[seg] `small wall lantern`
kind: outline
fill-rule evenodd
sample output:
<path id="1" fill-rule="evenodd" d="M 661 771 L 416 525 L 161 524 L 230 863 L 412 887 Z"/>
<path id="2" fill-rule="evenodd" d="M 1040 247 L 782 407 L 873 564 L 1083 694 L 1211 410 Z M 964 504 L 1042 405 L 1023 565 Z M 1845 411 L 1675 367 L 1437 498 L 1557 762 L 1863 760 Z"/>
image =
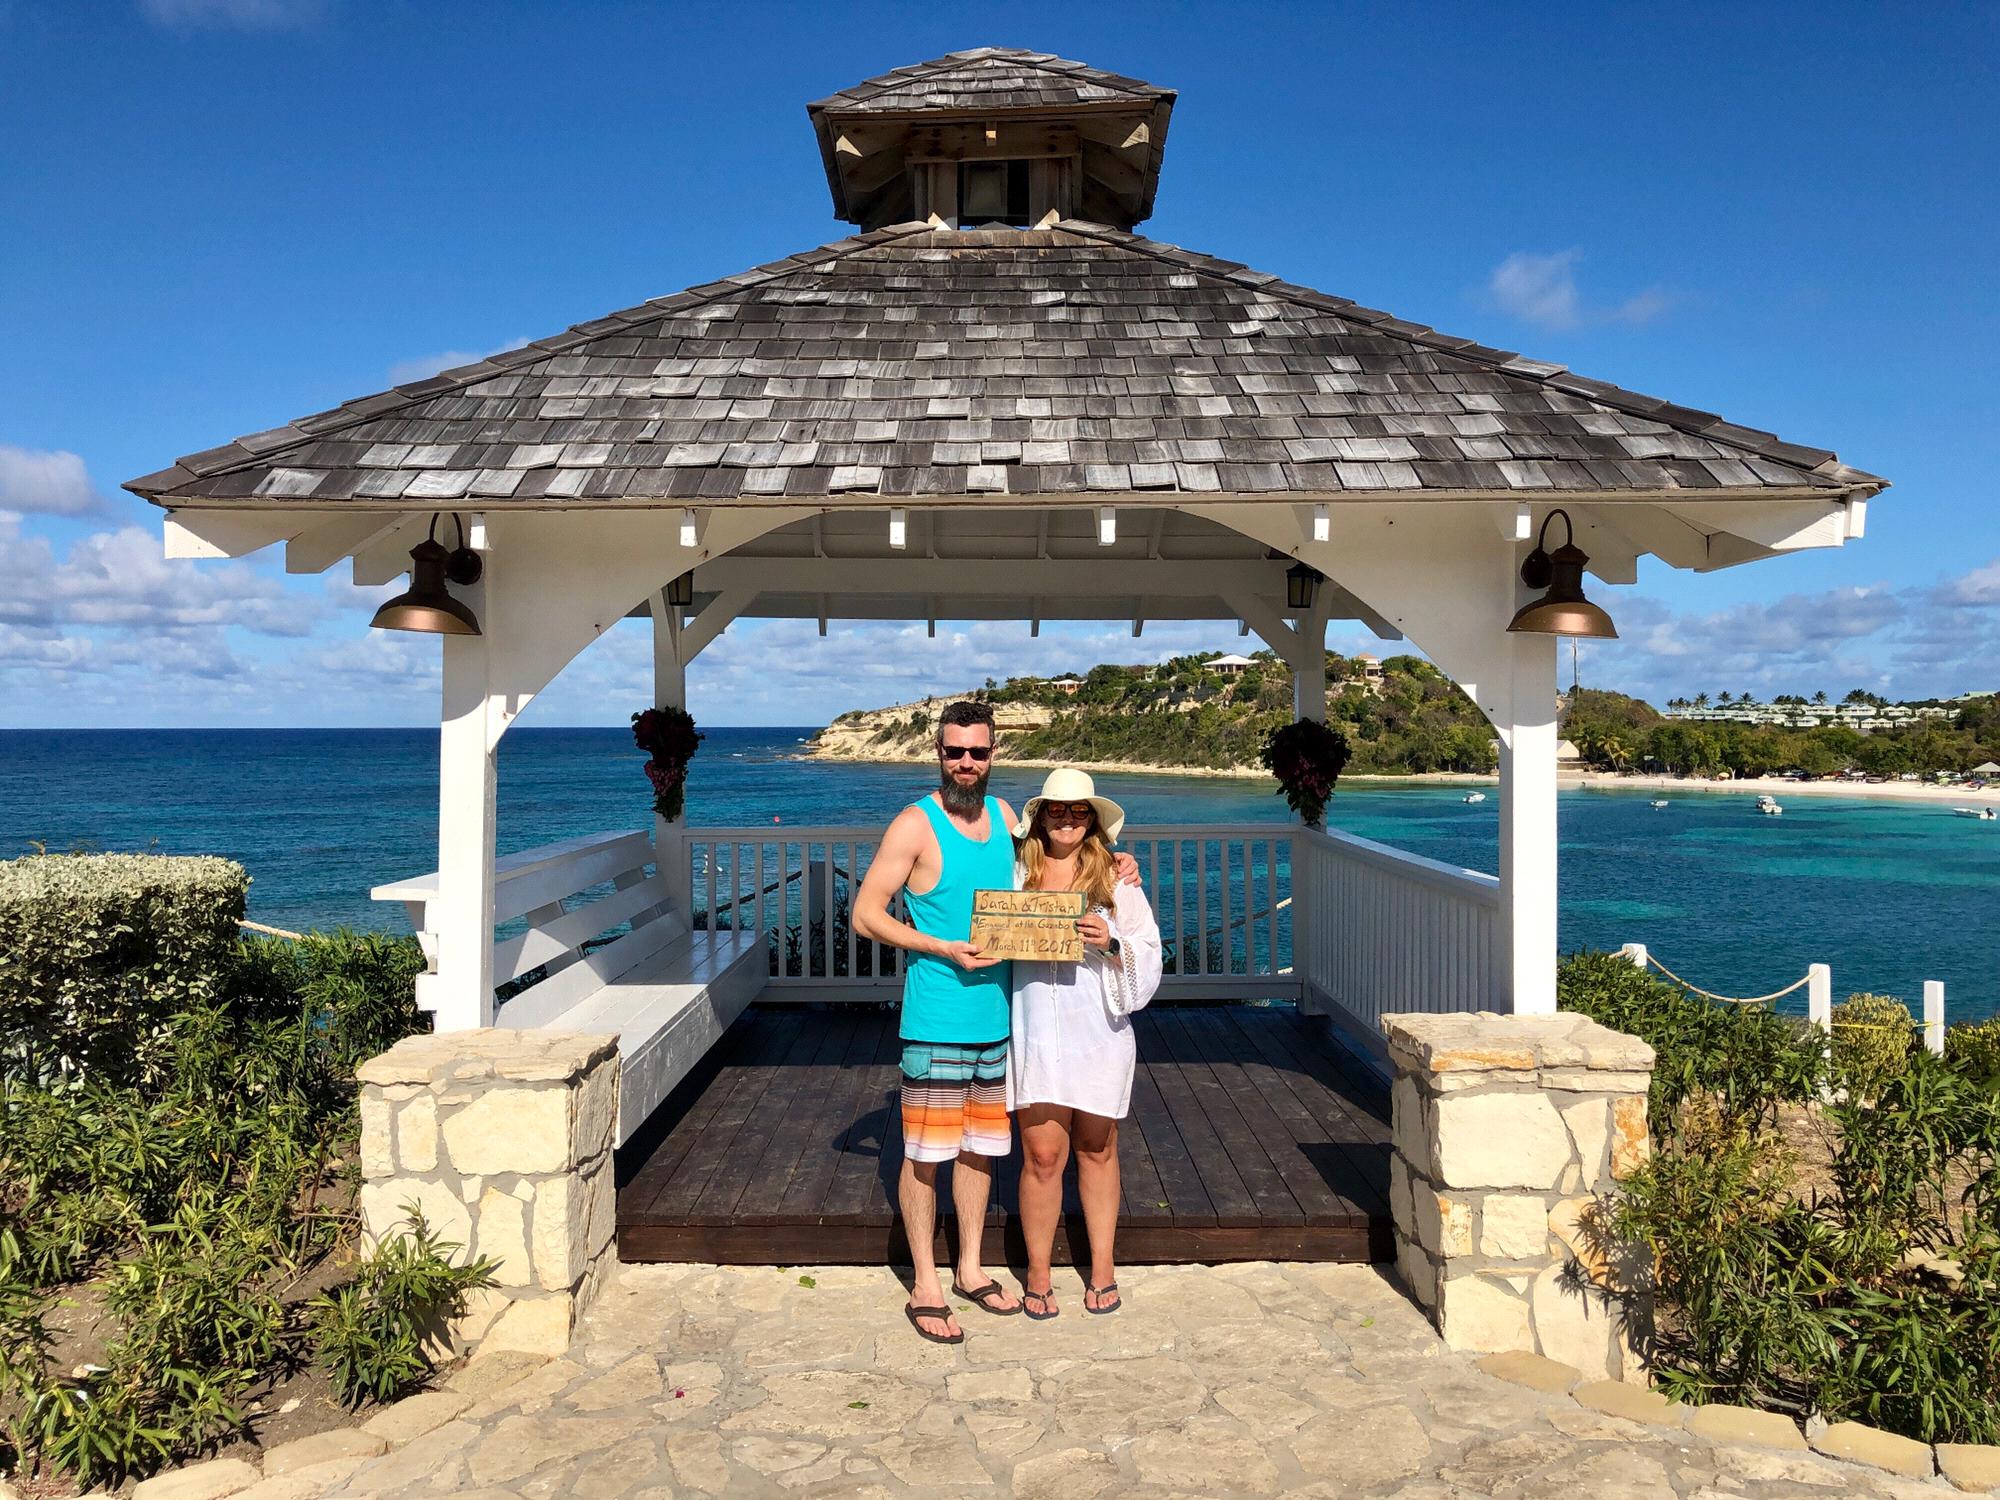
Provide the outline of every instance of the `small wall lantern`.
<path id="1" fill-rule="evenodd" d="M 1287 606 L 1294 610 L 1308 610 L 1312 608 L 1318 584 L 1324 581 L 1324 574 L 1301 561 L 1286 570 Z"/>
<path id="2" fill-rule="evenodd" d="M 1507 628 L 1509 632 L 1546 634 L 1576 637 L 1617 638 L 1617 630 L 1607 613 L 1584 596 L 1581 579 L 1589 557 L 1574 544 L 1572 522 L 1565 511 L 1554 508 L 1543 521 L 1536 546 L 1523 561 L 1519 574 L 1527 588 L 1545 590 L 1543 597 L 1519 608 Z M 1544 549 L 1549 524 L 1560 515 L 1565 523 L 1566 542 L 1552 554 Z"/>
<path id="3" fill-rule="evenodd" d="M 435 540 L 438 516 L 432 518 L 429 535 L 411 551 L 411 587 L 383 604 L 371 620 L 371 627 L 427 633 L 478 636 L 482 633 L 476 617 L 470 608 L 450 595 L 446 581 L 465 586 L 478 582 L 484 569 L 479 554 L 465 545 L 465 525 L 454 513 L 459 545 L 449 551 Z"/>

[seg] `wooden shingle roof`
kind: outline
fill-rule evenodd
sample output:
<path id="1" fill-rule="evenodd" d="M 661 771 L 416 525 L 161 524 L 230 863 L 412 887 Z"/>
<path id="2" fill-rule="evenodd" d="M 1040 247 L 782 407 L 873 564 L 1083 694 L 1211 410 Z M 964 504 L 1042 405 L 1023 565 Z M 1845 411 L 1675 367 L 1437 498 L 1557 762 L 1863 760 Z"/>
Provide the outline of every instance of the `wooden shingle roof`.
<path id="1" fill-rule="evenodd" d="M 1126 102 L 1143 106 L 1173 97 L 1175 92 L 1048 54 L 1010 48 L 986 47 L 955 52 L 936 59 L 899 68 L 850 87 L 808 106 L 809 113 L 845 114 L 951 110 L 989 113 Z"/>
<path id="2" fill-rule="evenodd" d="M 560 335 L 183 458 L 126 487 L 162 505 L 582 506 L 872 502 L 882 497 L 1189 494 L 1308 499 L 1611 495 L 1722 499 L 1870 493 L 1886 484 L 1823 451 L 1421 326 L 1228 262 L 1097 225 L 1068 221 L 1047 230 L 949 231 L 914 223 L 878 230 L 581 324 Z"/>

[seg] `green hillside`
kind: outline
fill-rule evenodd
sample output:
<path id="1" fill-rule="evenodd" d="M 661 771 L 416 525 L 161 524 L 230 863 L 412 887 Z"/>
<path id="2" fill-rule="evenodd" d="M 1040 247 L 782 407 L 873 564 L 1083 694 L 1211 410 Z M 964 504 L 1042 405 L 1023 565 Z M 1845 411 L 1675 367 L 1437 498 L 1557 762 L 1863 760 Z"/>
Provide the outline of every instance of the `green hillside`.
<path id="1" fill-rule="evenodd" d="M 1273 653 L 1262 651 L 1237 675 L 1221 673 L 1198 657 L 1181 657 L 1156 667 L 1097 666 L 1072 695 L 1048 680 L 1021 677 L 987 685 L 979 695 L 997 703 L 1033 703 L 1054 714 L 1047 727 L 1009 732 L 1008 753 L 1019 758 L 1151 764 L 1219 769 L 1255 766 L 1266 735 L 1294 718 L 1290 671 Z M 1491 729 L 1468 698 L 1427 661 L 1409 654 L 1386 659 L 1372 684 L 1361 661 L 1328 652 L 1328 720 L 1346 733 L 1353 751 L 1349 772 L 1491 771 L 1496 760 Z"/>

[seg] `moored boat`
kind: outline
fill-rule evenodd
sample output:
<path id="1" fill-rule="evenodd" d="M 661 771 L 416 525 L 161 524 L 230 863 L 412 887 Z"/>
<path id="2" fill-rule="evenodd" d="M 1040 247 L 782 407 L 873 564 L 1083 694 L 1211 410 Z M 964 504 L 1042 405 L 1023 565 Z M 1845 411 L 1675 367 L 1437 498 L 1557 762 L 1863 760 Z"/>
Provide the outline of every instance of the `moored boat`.
<path id="1" fill-rule="evenodd" d="M 1758 813 L 1768 815 L 1782 815 L 1783 807 L 1768 794 L 1760 794 L 1756 799 L 1755 808 Z"/>
<path id="2" fill-rule="evenodd" d="M 1993 807 L 1953 807 L 1952 812 L 1958 816 L 1990 821 L 2000 816 Z"/>

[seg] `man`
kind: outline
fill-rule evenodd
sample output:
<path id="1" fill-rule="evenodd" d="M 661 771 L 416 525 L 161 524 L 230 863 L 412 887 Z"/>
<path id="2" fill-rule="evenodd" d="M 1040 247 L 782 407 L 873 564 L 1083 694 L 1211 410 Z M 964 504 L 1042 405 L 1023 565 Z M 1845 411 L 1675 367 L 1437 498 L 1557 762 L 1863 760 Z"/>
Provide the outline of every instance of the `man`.
<path id="1" fill-rule="evenodd" d="M 932 1342 L 960 1344 L 964 1334 L 945 1302 L 934 1254 L 938 1166 L 953 1160 L 952 1193 L 960 1232 L 953 1291 L 996 1315 L 1019 1313 L 1022 1304 L 983 1269 L 982 1234 L 995 1161 L 1010 1152 L 1013 1138 L 1005 1106 L 1006 1061 L 1011 1024 L 1011 976 L 1005 960 L 982 955 L 969 939 L 974 890 L 1014 888 L 1014 812 L 1003 800 L 986 795 L 994 746 L 993 711 L 985 702 L 959 700 L 941 711 L 937 734 L 939 789 L 899 813 L 886 832 L 854 903 L 856 933 L 907 952 L 901 1021 L 903 1158 L 898 1198 L 915 1273 L 906 1315 L 921 1336 Z M 911 921 L 899 921 L 887 909 L 900 890 Z M 1120 855 L 1121 879 L 1137 880 L 1135 862 Z"/>

